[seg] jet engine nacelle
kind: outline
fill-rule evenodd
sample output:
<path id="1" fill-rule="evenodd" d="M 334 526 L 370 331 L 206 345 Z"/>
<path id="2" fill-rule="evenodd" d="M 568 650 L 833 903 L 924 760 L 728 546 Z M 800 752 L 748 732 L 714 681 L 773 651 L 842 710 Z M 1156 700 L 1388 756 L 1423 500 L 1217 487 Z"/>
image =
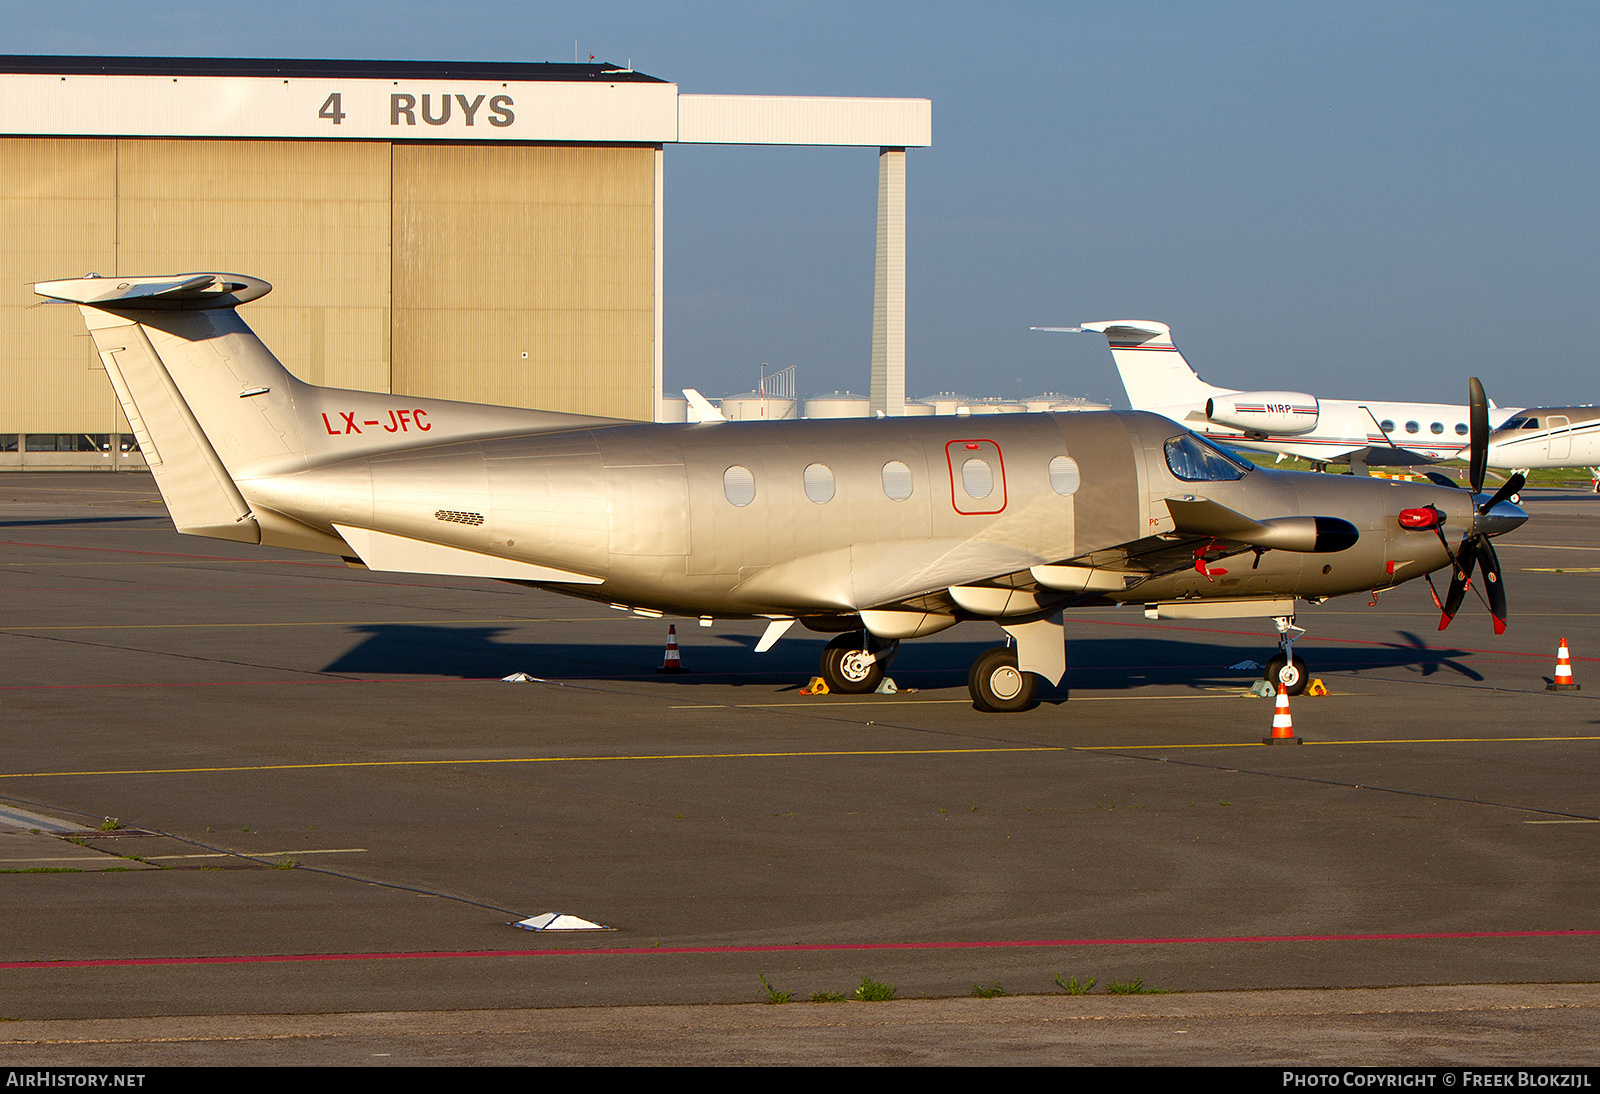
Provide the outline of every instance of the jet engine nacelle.
<path id="1" fill-rule="evenodd" d="M 1279 391 L 1250 391 L 1218 396 L 1208 399 L 1205 408 L 1207 418 L 1213 423 L 1255 434 L 1296 435 L 1316 429 L 1319 417 L 1319 402 L 1314 396 L 1301 392 Z"/>

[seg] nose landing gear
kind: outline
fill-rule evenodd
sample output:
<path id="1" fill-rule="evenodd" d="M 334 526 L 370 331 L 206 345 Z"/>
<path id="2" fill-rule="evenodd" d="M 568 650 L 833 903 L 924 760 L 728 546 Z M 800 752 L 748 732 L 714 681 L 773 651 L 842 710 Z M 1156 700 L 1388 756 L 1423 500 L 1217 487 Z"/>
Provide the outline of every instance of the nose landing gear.
<path id="1" fill-rule="evenodd" d="M 1290 696 L 1298 696 L 1304 692 L 1310 681 L 1309 671 L 1305 661 L 1293 652 L 1293 642 L 1297 636 L 1305 633 L 1305 629 L 1296 627 L 1291 616 L 1279 616 L 1273 620 L 1280 634 L 1280 653 L 1269 660 L 1264 671 L 1264 680 L 1276 690 L 1281 685 Z"/>

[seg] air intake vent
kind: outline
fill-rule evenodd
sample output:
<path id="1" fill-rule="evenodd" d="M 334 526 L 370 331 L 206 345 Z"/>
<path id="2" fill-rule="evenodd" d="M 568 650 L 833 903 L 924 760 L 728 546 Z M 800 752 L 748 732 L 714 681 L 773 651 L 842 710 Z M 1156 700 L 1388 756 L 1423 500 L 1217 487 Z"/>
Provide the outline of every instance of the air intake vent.
<path id="1" fill-rule="evenodd" d="M 435 519 L 444 522 L 457 523 L 476 526 L 484 523 L 483 514 L 471 512 L 439 510 L 434 513 Z"/>

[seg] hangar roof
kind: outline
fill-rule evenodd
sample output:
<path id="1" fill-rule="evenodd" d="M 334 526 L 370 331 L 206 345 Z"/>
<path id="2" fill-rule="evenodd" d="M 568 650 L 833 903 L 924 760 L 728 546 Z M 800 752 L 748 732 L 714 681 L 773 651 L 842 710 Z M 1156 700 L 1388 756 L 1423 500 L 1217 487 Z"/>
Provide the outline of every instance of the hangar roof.
<path id="1" fill-rule="evenodd" d="M 480 81 L 586 81 L 663 83 L 657 78 L 609 63 L 580 63 L 309 59 L 0 55 L 0 73 L 42 75 L 83 75 L 338 78 L 375 79 L 462 79 Z"/>

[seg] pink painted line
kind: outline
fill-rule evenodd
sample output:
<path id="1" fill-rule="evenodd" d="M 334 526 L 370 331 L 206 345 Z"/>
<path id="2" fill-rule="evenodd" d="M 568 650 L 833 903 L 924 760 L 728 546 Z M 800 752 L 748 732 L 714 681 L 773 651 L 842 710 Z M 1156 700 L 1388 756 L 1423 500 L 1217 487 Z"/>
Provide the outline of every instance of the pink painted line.
<path id="1" fill-rule="evenodd" d="M 1476 940 L 1531 938 L 1575 938 L 1600 936 L 1600 929 L 1580 930 L 1535 930 L 1523 931 L 1222 936 L 874 943 L 804 944 L 689 947 L 624 947 L 473 951 L 432 951 L 255 955 L 0 962 L 0 970 L 354 961 L 579 956 L 707 955 L 758 953 L 1085 947 L 1151 945 L 1381 941 Z"/>
<path id="2" fill-rule="evenodd" d="M 102 548 L 85 546 L 0 540 L 0 545 L 5 545 L 103 553 L 117 553 L 203 560 L 238 562 L 279 562 L 283 564 L 318 567 L 342 567 L 343 563 L 321 563 L 306 561 L 288 560 L 257 559 L 246 556 L 223 556 L 116 548 Z"/>
<path id="3" fill-rule="evenodd" d="M 1501 658 L 1513 657 L 1550 659 L 1549 652 L 1532 652 L 1498 649 L 1483 649 L 1453 645 L 1414 647 L 1393 642 L 1318 636 L 1314 638 L 1304 638 L 1296 641 L 1364 646 L 1421 654 L 1434 653 L 1466 653 L 1491 654 Z M 1181 626 L 1163 622 L 1164 629 L 1200 633 L 1234 635 L 1261 638 L 1260 632 L 1210 627 Z M 1148 623 L 1123 620 L 1078 617 L 1064 619 L 1069 623 L 1122 627 L 1146 627 Z M 1571 661 L 1600 661 L 1600 656 L 1571 656 Z"/>

